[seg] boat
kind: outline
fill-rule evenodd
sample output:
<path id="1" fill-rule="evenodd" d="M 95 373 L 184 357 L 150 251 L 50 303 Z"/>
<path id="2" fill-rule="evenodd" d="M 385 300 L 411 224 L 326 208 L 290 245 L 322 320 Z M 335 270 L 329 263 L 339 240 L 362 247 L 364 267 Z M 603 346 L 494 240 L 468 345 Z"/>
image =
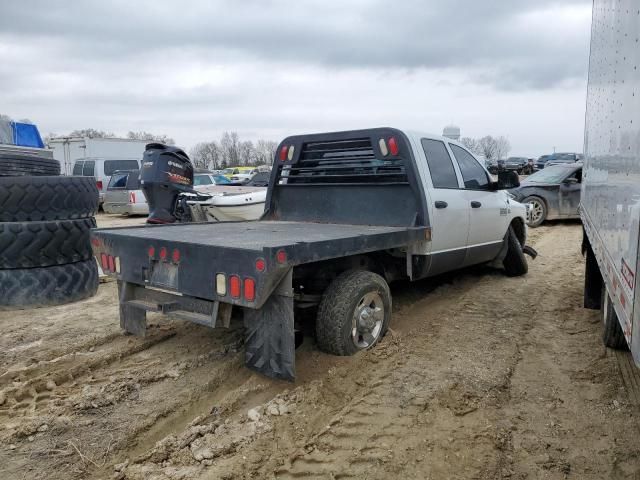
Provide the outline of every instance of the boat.
<path id="1" fill-rule="evenodd" d="M 198 189 L 198 196 L 187 200 L 187 204 L 190 208 L 193 221 L 231 221 L 258 220 L 264 212 L 267 192 L 267 188 L 263 187 L 221 186 L 211 186 Z"/>

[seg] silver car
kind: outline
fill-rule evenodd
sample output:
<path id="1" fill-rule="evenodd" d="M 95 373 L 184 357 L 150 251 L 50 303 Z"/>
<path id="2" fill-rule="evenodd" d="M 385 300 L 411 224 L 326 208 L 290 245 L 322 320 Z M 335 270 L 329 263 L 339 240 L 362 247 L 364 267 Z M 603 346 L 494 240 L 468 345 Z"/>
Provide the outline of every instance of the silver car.
<path id="1" fill-rule="evenodd" d="M 149 206 L 139 184 L 139 170 L 130 170 L 124 171 L 121 170 L 113 172 L 109 184 L 105 193 L 103 208 L 106 213 L 129 215 L 148 215 L 149 211 Z"/>

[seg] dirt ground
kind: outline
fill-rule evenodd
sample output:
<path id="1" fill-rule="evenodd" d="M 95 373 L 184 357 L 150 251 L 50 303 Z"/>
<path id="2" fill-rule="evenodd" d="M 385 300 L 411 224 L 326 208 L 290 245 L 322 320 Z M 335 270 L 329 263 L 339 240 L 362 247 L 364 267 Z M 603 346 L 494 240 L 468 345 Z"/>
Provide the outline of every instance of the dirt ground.
<path id="1" fill-rule="evenodd" d="M 640 479 L 639 404 L 637 371 L 629 362 L 629 354 L 607 351 L 601 345 L 598 313 L 581 309 L 583 264 L 580 252 L 581 226 L 577 223 L 556 223 L 530 231 L 531 243 L 540 253 L 525 277 L 508 279 L 500 271 L 482 267 L 427 281 L 393 285 L 394 311 L 391 331 L 375 349 L 344 359 L 320 353 L 309 337 L 297 351 L 297 380 L 294 384 L 265 378 L 243 368 L 242 325 L 236 320 L 229 330 L 217 330 L 151 315 L 149 334 L 143 339 L 123 335 L 119 330 L 115 283 L 104 283 L 94 298 L 72 305 L 26 311 L 0 312 L 0 479 L 107 479 L 298 479 Z M 99 224 L 114 224 L 114 217 L 100 216 Z M 140 219 L 116 219 L 120 223 L 141 223 Z"/>

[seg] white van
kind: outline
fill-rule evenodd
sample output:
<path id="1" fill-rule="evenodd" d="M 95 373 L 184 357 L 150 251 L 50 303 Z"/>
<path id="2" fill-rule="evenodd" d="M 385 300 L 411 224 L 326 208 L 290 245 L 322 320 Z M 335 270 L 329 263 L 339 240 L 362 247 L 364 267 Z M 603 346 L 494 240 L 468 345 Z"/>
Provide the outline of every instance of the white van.
<path id="1" fill-rule="evenodd" d="M 75 176 L 92 176 L 96 178 L 96 183 L 99 193 L 100 206 L 104 201 L 104 195 L 110 180 L 112 174 L 118 170 L 139 170 L 141 159 L 124 158 L 107 158 L 89 157 L 79 159 L 75 161 L 72 174 Z"/>

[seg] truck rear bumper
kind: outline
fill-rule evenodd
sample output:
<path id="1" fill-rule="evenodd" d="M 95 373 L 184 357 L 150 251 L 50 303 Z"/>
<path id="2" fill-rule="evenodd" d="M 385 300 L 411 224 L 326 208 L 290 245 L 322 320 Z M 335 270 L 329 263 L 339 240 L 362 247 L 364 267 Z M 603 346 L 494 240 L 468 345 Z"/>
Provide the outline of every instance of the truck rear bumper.
<path id="1" fill-rule="evenodd" d="M 287 274 L 260 309 L 243 308 L 245 331 L 245 360 L 247 367 L 267 376 L 291 381 L 295 380 L 295 341 L 292 278 L 292 269 Z M 153 311 L 213 328 L 230 326 L 232 304 L 175 294 L 127 282 L 119 281 L 120 325 L 126 332 L 143 337 L 146 332 L 146 312 Z"/>

